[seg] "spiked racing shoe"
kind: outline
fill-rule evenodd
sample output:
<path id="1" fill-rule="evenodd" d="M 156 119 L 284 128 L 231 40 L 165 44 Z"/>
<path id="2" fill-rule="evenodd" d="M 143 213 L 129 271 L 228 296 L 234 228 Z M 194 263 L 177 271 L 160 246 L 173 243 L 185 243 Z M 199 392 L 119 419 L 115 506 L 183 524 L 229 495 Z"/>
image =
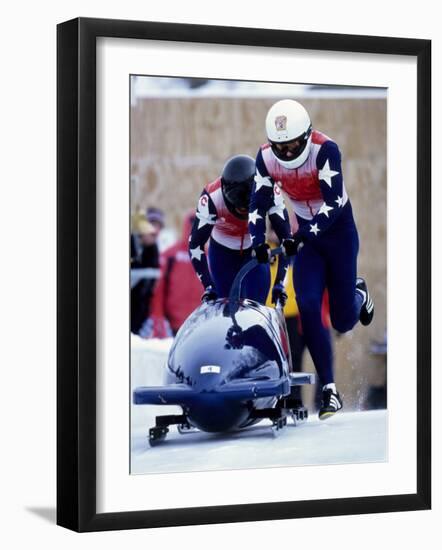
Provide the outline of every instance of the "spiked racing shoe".
<path id="1" fill-rule="evenodd" d="M 343 405 L 342 400 L 338 392 L 334 392 L 332 388 L 324 388 L 322 395 L 321 407 L 319 411 L 319 419 L 324 420 L 334 415 L 338 410 L 342 409 Z"/>
<path id="2" fill-rule="evenodd" d="M 360 313 L 360 320 L 361 324 L 365 326 L 369 325 L 372 321 L 374 314 L 374 304 L 372 299 L 368 290 L 367 284 L 363 278 L 356 278 L 356 290 L 362 295 L 363 301 Z"/>

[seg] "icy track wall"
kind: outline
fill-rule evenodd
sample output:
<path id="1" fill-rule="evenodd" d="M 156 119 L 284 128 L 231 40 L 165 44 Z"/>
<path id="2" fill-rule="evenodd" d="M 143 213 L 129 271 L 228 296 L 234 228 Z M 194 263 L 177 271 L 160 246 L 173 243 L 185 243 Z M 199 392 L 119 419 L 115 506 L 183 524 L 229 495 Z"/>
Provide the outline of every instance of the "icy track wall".
<path id="1" fill-rule="evenodd" d="M 260 144 L 265 143 L 264 124 L 266 113 L 276 98 L 213 97 L 193 98 L 137 98 L 131 110 L 131 208 L 155 205 L 167 211 L 167 223 L 181 233 L 182 213 L 194 206 L 204 185 L 218 176 L 226 159 L 235 154 L 241 153 L 255 156 Z M 385 377 L 384 358 L 369 354 L 370 341 L 383 339 L 386 326 L 386 99 L 373 97 L 365 98 L 300 98 L 310 113 L 314 126 L 334 139 L 341 147 L 345 183 L 351 199 L 360 237 L 358 272 L 368 280 L 376 305 L 375 321 L 368 327 L 356 326 L 352 332 L 335 339 L 336 373 L 340 390 L 345 394 L 346 408 L 357 409 L 364 405 L 369 387 L 381 385 Z M 304 363 L 309 370 L 313 368 L 309 360 Z"/>

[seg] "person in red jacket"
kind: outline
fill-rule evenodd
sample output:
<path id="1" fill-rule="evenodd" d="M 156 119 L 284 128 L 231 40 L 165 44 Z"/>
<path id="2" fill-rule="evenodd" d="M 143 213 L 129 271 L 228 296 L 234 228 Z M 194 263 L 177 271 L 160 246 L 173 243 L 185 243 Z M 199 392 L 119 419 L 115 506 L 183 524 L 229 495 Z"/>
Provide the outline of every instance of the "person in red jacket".
<path id="1" fill-rule="evenodd" d="M 181 240 L 161 254 L 160 260 L 161 274 L 154 290 L 151 306 L 151 315 L 140 333 L 141 336 L 146 337 L 164 338 L 175 334 L 191 312 L 201 304 L 201 284 L 195 273 L 188 254 L 188 240 L 195 217 L 195 212 L 192 210 L 186 214 L 183 224 Z"/>

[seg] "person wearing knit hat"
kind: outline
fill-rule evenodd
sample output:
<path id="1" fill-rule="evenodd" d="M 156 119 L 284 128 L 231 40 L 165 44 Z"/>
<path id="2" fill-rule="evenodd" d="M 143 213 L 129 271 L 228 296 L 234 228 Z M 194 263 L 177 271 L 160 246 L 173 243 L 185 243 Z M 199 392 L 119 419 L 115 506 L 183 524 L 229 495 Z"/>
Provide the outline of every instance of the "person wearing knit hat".
<path id="1" fill-rule="evenodd" d="M 160 209 L 156 207 L 148 207 L 146 211 L 146 217 L 147 221 L 153 225 L 157 232 L 157 234 L 164 228 L 165 224 L 165 216 L 164 212 Z"/>

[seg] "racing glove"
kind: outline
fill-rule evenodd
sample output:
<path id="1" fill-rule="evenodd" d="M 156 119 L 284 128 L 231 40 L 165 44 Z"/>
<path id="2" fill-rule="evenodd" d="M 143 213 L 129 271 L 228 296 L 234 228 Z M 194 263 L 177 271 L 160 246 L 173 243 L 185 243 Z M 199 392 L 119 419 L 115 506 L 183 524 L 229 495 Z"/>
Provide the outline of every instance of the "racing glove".
<path id="1" fill-rule="evenodd" d="M 295 234 L 293 237 L 285 239 L 282 242 L 282 246 L 284 250 L 284 253 L 288 256 L 293 256 L 297 254 L 299 250 L 303 245 L 302 239 L 298 236 Z"/>
<path id="2" fill-rule="evenodd" d="M 263 243 L 253 248 L 253 250 L 256 258 L 259 263 L 269 263 L 270 257 L 270 247 L 267 243 Z"/>

